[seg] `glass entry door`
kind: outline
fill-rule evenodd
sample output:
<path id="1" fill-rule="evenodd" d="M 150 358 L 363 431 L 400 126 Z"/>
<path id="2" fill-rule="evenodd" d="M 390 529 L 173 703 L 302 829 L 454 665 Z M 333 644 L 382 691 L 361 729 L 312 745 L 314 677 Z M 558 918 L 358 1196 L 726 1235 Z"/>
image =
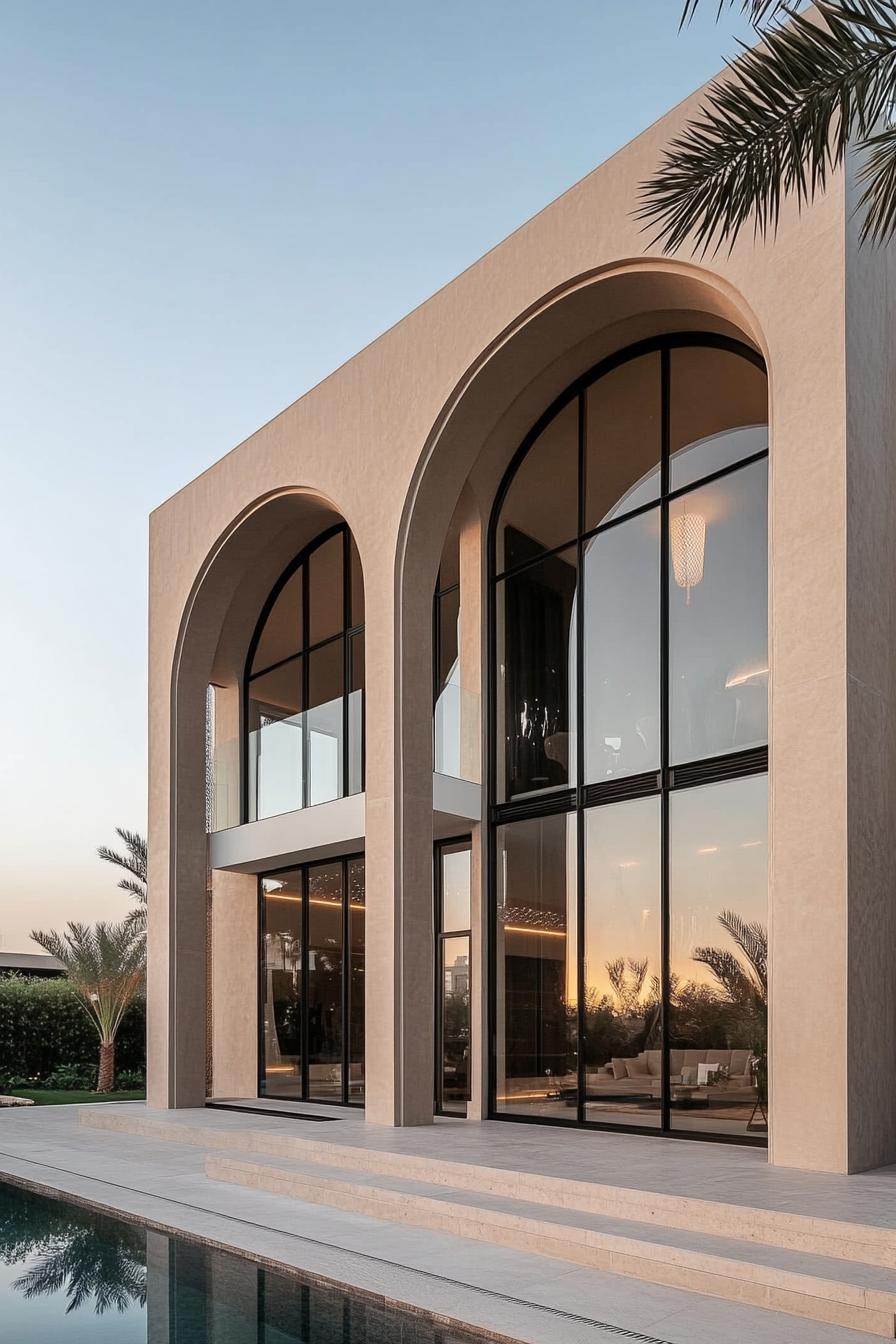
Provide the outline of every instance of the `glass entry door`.
<path id="1" fill-rule="evenodd" d="M 260 878 L 260 989 L 259 1096 L 270 1098 L 364 1105 L 364 857 L 355 856 L 276 872 Z"/>

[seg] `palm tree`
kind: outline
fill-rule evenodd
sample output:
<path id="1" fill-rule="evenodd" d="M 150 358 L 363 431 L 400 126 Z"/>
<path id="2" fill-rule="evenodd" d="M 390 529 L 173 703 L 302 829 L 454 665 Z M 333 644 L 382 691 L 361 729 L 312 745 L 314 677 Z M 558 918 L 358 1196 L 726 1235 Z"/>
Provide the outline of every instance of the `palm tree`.
<path id="1" fill-rule="evenodd" d="M 128 919 L 118 924 L 100 922 L 92 927 L 79 923 L 68 922 L 66 933 L 32 931 L 30 937 L 64 965 L 70 981 L 100 1037 L 99 1069 L 96 1091 L 102 1093 L 113 1091 L 115 1078 L 115 1039 L 124 1015 L 143 984 L 145 956 L 145 938 Z"/>
<path id="2" fill-rule="evenodd" d="M 125 871 L 127 876 L 118 882 L 119 888 L 130 893 L 139 904 L 127 920 L 138 933 L 145 934 L 147 905 L 147 841 L 138 833 L 116 826 L 116 834 L 123 843 L 125 852 L 121 853 L 106 846 L 101 846 L 96 850 L 99 858 Z"/>
<path id="3" fill-rule="evenodd" d="M 896 126 L 892 114 L 896 98 L 896 0 L 815 0 L 814 13 L 797 13 L 798 0 L 717 0 L 719 10 L 736 3 L 750 15 L 761 45 L 744 49 L 728 65 L 728 74 L 712 82 L 705 103 L 667 147 L 658 170 L 642 186 L 641 219 L 656 229 L 656 239 L 670 252 L 689 242 L 697 253 L 733 244 L 744 225 L 752 219 L 754 235 L 763 238 L 775 232 L 783 199 L 794 195 L 801 207 L 824 190 L 832 173 L 843 165 L 849 147 L 861 153 L 861 240 L 887 241 L 896 231 Z M 688 23 L 700 0 L 685 0 L 682 24 Z"/>

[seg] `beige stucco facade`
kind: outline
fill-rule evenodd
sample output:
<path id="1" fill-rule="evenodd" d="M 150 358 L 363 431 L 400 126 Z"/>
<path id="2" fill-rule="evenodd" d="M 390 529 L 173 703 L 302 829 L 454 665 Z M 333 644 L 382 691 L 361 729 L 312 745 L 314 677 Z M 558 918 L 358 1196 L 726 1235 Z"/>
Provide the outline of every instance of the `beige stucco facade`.
<path id="1" fill-rule="evenodd" d="M 444 538 L 461 502 L 462 678 L 471 695 L 484 697 L 485 530 L 498 480 L 537 415 L 577 376 L 614 350 L 659 332 L 700 330 L 738 336 L 763 354 L 769 373 L 770 925 L 770 1161 L 842 1173 L 896 1160 L 896 899 L 896 846 L 889 793 L 896 766 L 895 690 L 890 653 L 894 638 L 893 291 L 888 250 L 858 250 L 847 186 L 840 177 L 803 217 L 788 208 L 773 244 L 741 240 L 733 250 L 700 260 L 663 258 L 633 218 L 638 185 L 700 97 L 695 94 L 154 512 L 150 555 L 149 1102 L 160 1108 L 203 1104 L 206 1088 L 206 990 L 212 976 L 213 1087 L 217 1095 L 247 1095 L 255 1077 L 256 915 L 252 869 L 212 872 L 212 956 L 207 953 L 206 898 L 209 853 L 205 809 L 206 687 L 219 686 L 220 736 L 236 731 L 239 679 L 255 620 L 274 581 L 298 550 L 336 516 L 346 519 L 361 553 L 366 601 L 366 783 L 363 805 L 369 979 L 366 1034 L 367 1120 L 378 1125 L 420 1125 L 432 1119 L 432 594 Z M 484 799 L 466 812 L 474 838 L 473 966 L 485 966 Z M 481 973 L 473 979 L 472 1119 L 485 1115 L 486 994 Z M 467 761 L 482 750 L 482 720 L 464 730 Z"/>

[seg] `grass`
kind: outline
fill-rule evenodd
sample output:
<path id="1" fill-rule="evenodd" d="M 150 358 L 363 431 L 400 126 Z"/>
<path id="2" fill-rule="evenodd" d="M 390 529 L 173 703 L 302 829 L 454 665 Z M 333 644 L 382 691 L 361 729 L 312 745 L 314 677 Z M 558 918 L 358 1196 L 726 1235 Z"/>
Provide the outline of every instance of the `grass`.
<path id="1" fill-rule="evenodd" d="M 85 1104 L 89 1103 L 143 1100 L 145 1096 L 144 1090 L 123 1091 L 101 1094 L 85 1090 L 81 1090 L 17 1089 L 12 1089 L 7 1095 L 30 1099 L 37 1105 Z"/>

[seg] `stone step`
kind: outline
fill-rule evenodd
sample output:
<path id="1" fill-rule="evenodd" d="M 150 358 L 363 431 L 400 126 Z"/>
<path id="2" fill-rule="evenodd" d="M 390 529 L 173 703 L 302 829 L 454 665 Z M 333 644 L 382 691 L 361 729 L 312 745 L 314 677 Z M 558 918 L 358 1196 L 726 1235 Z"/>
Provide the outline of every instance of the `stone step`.
<path id="1" fill-rule="evenodd" d="M 626 1186 L 571 1179 L 532 1171 L 500 1168 L 319 1138 L 265 1126 L 241 1128 L 203 1123 L 173 1111 L 170 1118 L 139 1113 L 107 1112 L 103 1107 L 82 1111 L 81 1122 L 94 1128 L 229 1152 L 323 1164 L 334 1169 L 416 1181 L 466 1192 L 514 1198 L 528 1203 L 662 1227 L 728 1237 L 735 1240 L 896 1270 L 896 1227 L 852 1222 L 739 1203 L 727 1203 Z"/>
<path id="2" fill-rule="evenodd" d="M 384 1220 L 541 1255 L 668 1286 L 861 1331 L 889 1339 L 896 1337 L 896 1275 L 880 1267 L 720 1236 L 594 1214 L 567 1207 L 551 1208 L 504 1194 L 478 1192 L 367 1171 L 348 1174 L 343 1169 L 294 1160 L 254 1160 L 243 1155 L 220 1151 L 207 1155 L 205 1172 L 211 1179 Z"/>

